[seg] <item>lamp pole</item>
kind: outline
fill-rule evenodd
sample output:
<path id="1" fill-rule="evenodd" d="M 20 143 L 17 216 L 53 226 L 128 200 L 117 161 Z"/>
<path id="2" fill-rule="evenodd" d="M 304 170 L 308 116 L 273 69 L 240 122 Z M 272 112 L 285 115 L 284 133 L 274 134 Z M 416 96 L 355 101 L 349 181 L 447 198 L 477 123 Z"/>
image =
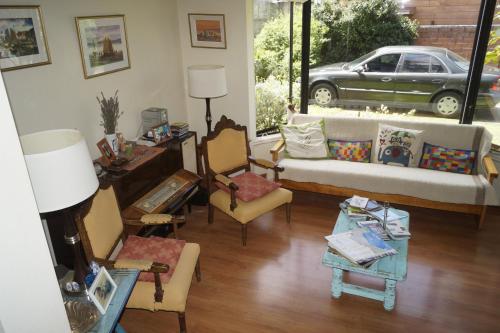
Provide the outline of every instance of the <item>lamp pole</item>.
<path id="1" fill-rule="evenodd" d="M 210 98 L 205 98 L 206 104 L 206 113 L 205 118 L 207 125 L 207 134 L 208 136 L 211 132 L 211 125 L 212 119 L 210 107 Z"/>

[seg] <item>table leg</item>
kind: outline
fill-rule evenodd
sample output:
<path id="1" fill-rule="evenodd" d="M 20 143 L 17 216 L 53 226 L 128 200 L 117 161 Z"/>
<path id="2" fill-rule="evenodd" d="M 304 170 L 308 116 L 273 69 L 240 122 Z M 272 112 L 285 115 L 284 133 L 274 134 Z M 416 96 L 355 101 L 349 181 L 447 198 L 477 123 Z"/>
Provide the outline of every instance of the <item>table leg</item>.
<path id="1" fill-rule="evenodd" d="M 343 281 L 342 283 L 343 277 L 343 273 L 342 269 L 337 268 L 333 268 L 333 274 L 331 291 L 334 298 L 338 298 L 341 296 L 342 292 L 342 287 Z"/>
<path id="2" fill-rule="evenodd" d="M 395 304 L 396 286 L 397 281 L 396 280 L 386 279 L 385 282 L 385 291 L 384 304 L 384 308 L 388 311 L 394 310 L 393 309 Z"/>

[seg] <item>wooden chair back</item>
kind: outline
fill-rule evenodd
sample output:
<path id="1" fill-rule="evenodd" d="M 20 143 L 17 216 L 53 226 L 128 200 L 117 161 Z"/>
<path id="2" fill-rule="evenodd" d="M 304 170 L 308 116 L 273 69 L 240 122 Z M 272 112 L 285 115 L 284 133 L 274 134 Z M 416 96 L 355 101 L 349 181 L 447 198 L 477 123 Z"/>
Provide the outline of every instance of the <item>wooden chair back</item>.
<path id="1" fill-rule="evenodd" d="M 214 131 L 207 136 L 202 138 L 202 145 L 203 155 L 209 183 L 214 176 L 218 174 L 229 175 L 242 170 L 250 171 L 250 166 L 248 158 L 251 153 L 249 145 L 246 126 L 238 125 L 232 120 L 223 115 L 220 120 L 215 126 Z"/>

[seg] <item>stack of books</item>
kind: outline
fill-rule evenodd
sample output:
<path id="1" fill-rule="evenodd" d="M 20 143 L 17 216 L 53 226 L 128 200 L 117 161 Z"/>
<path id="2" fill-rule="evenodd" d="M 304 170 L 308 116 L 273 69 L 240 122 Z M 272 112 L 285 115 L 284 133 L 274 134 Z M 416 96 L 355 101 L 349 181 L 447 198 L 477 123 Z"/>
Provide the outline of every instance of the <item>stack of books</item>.
<path id="1" fill-rule="evenodd" d="M 171 124 L 171 130 L 174 137 L 177 138 L 181 137 L 185 135 L 189 132 L 189 127 L 188 123 L 184 122 L 175 122 Z"/>

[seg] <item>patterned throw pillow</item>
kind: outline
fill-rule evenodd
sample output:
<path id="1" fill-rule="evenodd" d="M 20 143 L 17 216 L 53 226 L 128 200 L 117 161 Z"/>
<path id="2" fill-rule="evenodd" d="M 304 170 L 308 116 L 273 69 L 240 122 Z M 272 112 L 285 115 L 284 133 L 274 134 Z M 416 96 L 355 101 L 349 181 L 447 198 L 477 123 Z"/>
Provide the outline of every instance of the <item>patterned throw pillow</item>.
<path id="1" fill-rule="evenodd" d="M 281 186 L 281 184 L 271 181 L 252 172 L 247 172 L 230 178 L 238 187 L 238 191 L 236 191 L 236 197 L 241 200 L 245 202 L 252 201 L 261 197 L 273 191 Z M 220 183 L 216 182 L 216 186 L 226 192 L 230 193 L 230 191 L 227 187 Z"/>
<path id="2" fill-rule="evenodd" d="M 317 159 L 330 157 L 324 128 L 324 121 L 322 118 L 321 120 L 303 124 L 295 125 L 286 125 L 281 127 L 280 131 L 285 142 L 285 156 L 292 158 Z"/>
<path id="3" fill-rule="evenodd" d="M 407 167 L 417 167 L 418 162 L 417 155 L 421 151 L 422 143 L 422 138 L 421 138 L 423 131 L 411 129 L 400 128 L 384 124 L 379 124 L 379 129 L 375 153 L 374 162 L 379 163 L 395 165 Z"/>
<path id="4" fill-rule="evenodd" d="M 328 140 L 328 145 L 333 159 L 340 160 L 369 163 L 371 154 L 372 142 L 371 140 L 365 141 L 352 141 L 332 140 Z"/>
<path id="5" fill-rule="evenodd" d="M 470 175 L 473 169 L 477 153 L 474 151 L 469 150 L 453 149 L 429 144 L 425 143 L 422 156 L 419 167 L 422 168 L 443 171 L 464 174 Z"/>

